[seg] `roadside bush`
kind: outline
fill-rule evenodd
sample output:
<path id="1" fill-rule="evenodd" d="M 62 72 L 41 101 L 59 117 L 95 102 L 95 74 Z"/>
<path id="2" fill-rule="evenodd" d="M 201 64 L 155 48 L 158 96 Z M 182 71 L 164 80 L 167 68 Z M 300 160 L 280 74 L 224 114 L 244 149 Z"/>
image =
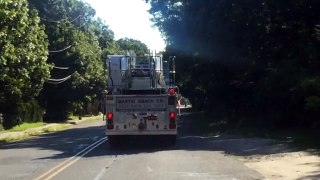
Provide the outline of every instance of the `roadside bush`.
<path id="1" fill-rule="evenodd" d="M 320 97 L 316 96 L 311 96 L 306 98 L 306 102 L 305 106 L 306 110 L 312 111 L 315 112 L 320 112 Z"/>
<path id="2" fill-rule="evenodd" d="M 3 117 L 3 121 L 2 126 L 3 124 L 4 129 L 9 129 L 24 122 L 30 122 L 28 123 L 35 122 L 42 122 L 43 120 L 43 111 L 36 99 L 33 99 L 28 102 L 18 103 L 8 112 L 4 113 Z"/>
<path id="3" fill-rule="evenodd" d="M 4 113 L 3 116 L 3 121 L 2 126 L 3 124 L 4 129 L 9 129 L 19 124 L 18 119 L 19 119 L 17 115 L 13 112 L 9 112 L 11 113 Z"/>
<path id="4" fill-rule="evenodd" d="M 311 95 L 316 96 L 320 96 L 320 78 L 312 78 L 304 80 L 301 83 L 301 88 L 304 94 L 308 96 L 308 95 L 311 96 Z"/>
<path id="5" fill-rule="evenodd" d="M 18 118 L 20 118 L 21 122 L 30 122 L 28 123 L 35 122 L 42 122 L 43 120 L 43 109 L 42 109 L 37 101 L 34 99 L 27 103 L 24 103 L 18 104 Z"/>
<path id="6" fill-rule="evenodd" d="M 4 114 L 0 113 L 0 131 L 3 131 L 4 129 L 3 124 L 2 126 L 3 120 L 3 115 Z"/>

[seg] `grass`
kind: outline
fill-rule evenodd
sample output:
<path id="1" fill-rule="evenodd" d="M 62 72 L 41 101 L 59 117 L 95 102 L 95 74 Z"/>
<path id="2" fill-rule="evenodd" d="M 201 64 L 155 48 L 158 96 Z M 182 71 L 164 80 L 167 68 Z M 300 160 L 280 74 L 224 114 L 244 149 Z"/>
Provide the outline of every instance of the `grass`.
<path id="1" fill-rule="evenodd" d="M 42 128 L 35 128 L 27 129 L 23 131 L 8 131 L 8 133 L 4 134 L 1 136 L 0 137 L 0 142 L 12 142 L 22 140 L 33 136 L 37 136 L 42 134 L 45 133 L 53 132 L 63 130 L 71 127 L 71 125 L 69 124 L 53 124 L 49 126 L 45 126 Z"/>
<path id="2" fill-rule="evenodd" d="M 67 119 L 70 120 L 78 120 L 79 118 L 79 116 L 73 115 L 69 115 Z"/>
<path id="3" fill-rule="evenodd" d="M 102 120 L 102 115 L 98 115 L 98 116 L 87 117 L 83 118 L 83 120 L 81 121 L 87 122 L 91 122 L 99 120 Z"/>
<path id="4" fill-rule="evenodd" d="M 69 124 L 59 124 L 54 126 L 48 127 L 43 129 L 43 132 L 53 132 L 63 130 L 71 127 L 71 125 Z"/>
<path id="5" fill-rule="evenodd" d="M 76 124 L 81 123 L 88 122 L 92 122 L 100 120 L 102 120 L 102 115 L 99 115 L 95 116 L 83 116 L 81 120 L 80 121 L 78 116 L 69 116 L 69 117 L 68 119 L 72 121 L 75 121 Z"/>
<path id="6" fill-rule="evenodd" d="M 41 122 L 38 122 L 34 123 L 23 123 L 20 125 L 18 125 L 12 128 L 13 129 L 6 130 L 6 132 L 11 132 L 20 131 L 24 131 L 28 129 L 40 127 L 45 125 L 45 123 Z"/>
<path id="7" fill-rule="evenodd" d="M 70 128 L 71 124 L 64 123 L 60 124 L 48 124 L 41 122 L 37 122 L 39 123 L 24 123 L 18 126 L 16 126 L 11 129 L 0 132 L 0 142 L 10 142 L 22 140 L 28 138 L 32 136 L 37 136 L 46 133 L 58 131 Z M 102 115 L 97 116 L 83 117 L 81 121 L 78 122 L 82 123 L 93 122 L 98 120 L 102 120 Z M 74 120 L 78 120 L 78 116 L 74 116 L 70 118 L 73 118 Z"/>

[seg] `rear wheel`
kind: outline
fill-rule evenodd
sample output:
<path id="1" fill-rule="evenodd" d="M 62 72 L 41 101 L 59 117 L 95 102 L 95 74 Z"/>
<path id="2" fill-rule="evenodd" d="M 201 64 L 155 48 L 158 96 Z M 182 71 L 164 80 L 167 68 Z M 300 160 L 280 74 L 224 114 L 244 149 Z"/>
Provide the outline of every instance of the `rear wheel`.
<path id="1" fill-rule="evenodd" d="M 168 135 L 170 136 L 166 137 L 167 139 L 168 145 L 172 146 L 176 145 L 177 135 Z"/>
<path id="2" fill-rule="evenodd" d="M 108 140 L 111 147 L 114 148 L 118 147 L 119 145 L 119 137 L 118 136 L 114 136 L 110 135 L 112 136 L 108 136 Z"/>

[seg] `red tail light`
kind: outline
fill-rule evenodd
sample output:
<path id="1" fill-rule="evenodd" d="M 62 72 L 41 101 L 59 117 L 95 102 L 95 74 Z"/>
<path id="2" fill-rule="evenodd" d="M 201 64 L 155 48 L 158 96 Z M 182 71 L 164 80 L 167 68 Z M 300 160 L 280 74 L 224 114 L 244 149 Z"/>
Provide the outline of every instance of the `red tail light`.
<path id="1" fill-rule="evenodd" d="M 175 112 L 170 112 L 169 115 L 170 119 L 175 119 L 176 117 L 176 116 Z"/>
<path id="2" fill-rule="evenodd" d="M 113 119 L 113 114 L 114 113 L 111 112 L 107 113 L 107 119 Z"/>
<path id="3" fill-rule="evenodd" d="M 113 120 L 113 114 L 114 113 L 110 112 L 108 113 L 107 114 L 107 129 L 114 129 Z"/>
<path id="4" fill-rule="evenodd" d="M 175 129 L 176 127 L 176 113 L 174 112 L 170 112 L 169 115 L 169 119 L 170 117 L 169 122 L 169 129 Z"/>
<path id="5" fill-rule="evenodd" d="M 175 91 L 174 89 L 169 89 L 169 93 L 170 95 L 174 95 Z"/>

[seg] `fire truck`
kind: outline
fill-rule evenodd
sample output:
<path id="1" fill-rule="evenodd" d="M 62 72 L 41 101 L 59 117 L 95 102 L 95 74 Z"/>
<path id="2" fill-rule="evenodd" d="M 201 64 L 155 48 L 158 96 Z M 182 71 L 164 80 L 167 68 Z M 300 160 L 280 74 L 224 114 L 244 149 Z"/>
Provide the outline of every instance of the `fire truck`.
<path id="1" fill-rule="evenodd" d="M 170 144 L 175 144 L 177 135 L 177 99 L 179 96 L 179 90 L 175 83 L 175 57 L 170 57 L 164 61 L 162 54 L 150 53 L 144 56 L 137 56 L 132 52 L 121 55 L 109 55 L 106 64 L 108 76 L 107 94 L 105 96 L 105 106 L 106 134 L 111 146 L 119 145 L 119 142 L 124 142 L 123 137 L 142 136 L 160 136 L 167 140 Z"/>

